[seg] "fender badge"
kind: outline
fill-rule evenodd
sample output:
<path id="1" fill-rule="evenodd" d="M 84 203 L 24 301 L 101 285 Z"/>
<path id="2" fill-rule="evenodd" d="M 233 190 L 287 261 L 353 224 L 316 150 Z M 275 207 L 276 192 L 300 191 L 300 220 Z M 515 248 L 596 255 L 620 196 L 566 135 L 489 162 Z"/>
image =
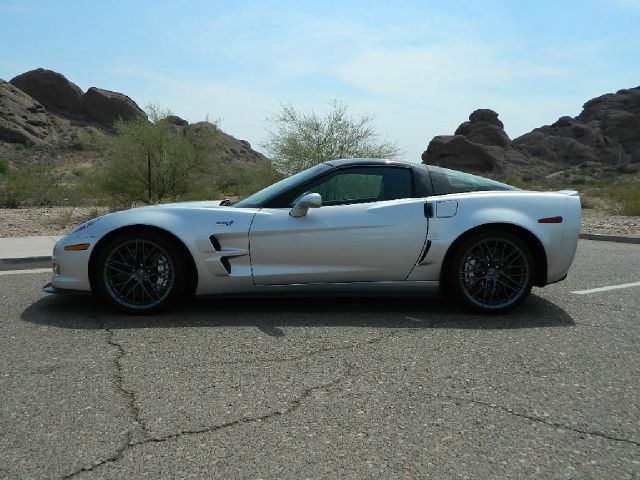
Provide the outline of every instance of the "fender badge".
<path id="1" fill-rule="evenodd" d="M 234 220 L 230 220 L 228 221 L 219 221 L 215 223 L 218 225 L 224 225 L 229 226 L 233 224 L 234 222 Z"/>

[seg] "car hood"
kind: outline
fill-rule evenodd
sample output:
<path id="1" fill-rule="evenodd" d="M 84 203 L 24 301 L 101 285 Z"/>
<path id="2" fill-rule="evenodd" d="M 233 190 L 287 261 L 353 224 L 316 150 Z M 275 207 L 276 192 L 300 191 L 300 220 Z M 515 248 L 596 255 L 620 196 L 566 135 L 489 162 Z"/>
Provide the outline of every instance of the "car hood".
<path id="1" fill-rule="evenodd" d="M 160 204 L 122 210 L 110 213 L 87 222 L 73 231 L 80 238 L 101 236 L 113 230 L 124 226 L 137 224 L 154 226 L 172 231 L 185 228 L 185 225 L 196 225 L 206 218 L 209 223 L 228 226 L 234 223 L 238 223 L 242 218 L 252 218 L 257 209 L 243 208 L 237 208 L 220 205 L 223 200 L 214 200 L 212 201 L 200 201 Z"/>
<path id="2" fill-rule="evenodd" d="M 139 208 L 167 208 L 171 209 L 176 208 L 213 208 L 215 207 L 228 208 L 228 205 L 222 205 L 220 204 L 229 200 L 207 200 L 205 201 L 191 201 L 171 203 L 152 205 Z"/>

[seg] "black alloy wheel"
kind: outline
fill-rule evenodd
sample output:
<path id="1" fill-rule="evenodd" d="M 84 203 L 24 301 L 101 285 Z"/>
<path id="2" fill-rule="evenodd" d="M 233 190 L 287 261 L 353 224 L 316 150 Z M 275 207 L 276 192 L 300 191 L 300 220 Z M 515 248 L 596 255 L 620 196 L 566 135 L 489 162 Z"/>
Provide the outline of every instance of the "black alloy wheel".
<path id="1" fill-rule="evenodd" d="M 512 309 L 519 305 L 527 298 L 531 291 L 535 268 L 532 255 L 527 245 L 517 236 L 507 232 L 495 231 L 487 231 L 471 237 L 463 241 L 456 250 L 448 276 L 448 285 L 456 296 L 472 309 L 485 313 L 501 313 Z"/>
<path id="2" fill-rule="evenodd" d="M 153 232 L 144 231 L 124 233 L 111 240 L 101 251 L 98 258 L 95 278 L 101 296 L 114 306 L 127 313 L 144 314 L 156 312 L 169 306 L 176 301 L 184 289 L 186 268 L 184 259 L 180 251 L 171 239 Z"/>

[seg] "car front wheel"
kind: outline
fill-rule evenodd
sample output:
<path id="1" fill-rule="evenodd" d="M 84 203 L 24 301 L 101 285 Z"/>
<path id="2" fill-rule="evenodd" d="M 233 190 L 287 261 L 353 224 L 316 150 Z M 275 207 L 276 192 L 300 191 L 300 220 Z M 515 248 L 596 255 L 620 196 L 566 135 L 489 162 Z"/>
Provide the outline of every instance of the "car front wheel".
<path id="1" fill-rule="evenodd" d="M 456 296 L 472 309 L 485 313 L 501 313 L 512 309 L 521 304 L 529 296 L 532 286 L 535 268 L 530 248 L 517 236 L 503 231 L 487 231 L 470 237 L 462 241 L 456 250 L 451 265 L 447 273 L 448 285 Z"/>
<path id="2" fill-rule="evenodd" d="M 100 295 L 114 306 L 127 313 L 138 314 L 154 313 L 169 306 L 177 300 L 182 292 L 185 284 L 185 263 L 180 251 L 171 239 L 153 232 L 140 231 L 124 232 L 110 240 L 100 252 L 96 266 L 96 282 Z"/>

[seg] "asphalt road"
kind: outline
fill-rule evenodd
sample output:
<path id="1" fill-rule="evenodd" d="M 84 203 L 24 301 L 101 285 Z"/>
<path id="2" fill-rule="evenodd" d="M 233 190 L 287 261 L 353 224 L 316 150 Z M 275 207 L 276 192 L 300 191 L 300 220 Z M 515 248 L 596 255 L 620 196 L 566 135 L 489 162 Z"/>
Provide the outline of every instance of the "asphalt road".
<path id="1" fill-rule="evenodd" d="M 575 265 L 567 281 L 538 290 L 517 312 L 501 317 L 481 317 L 435 299 L 193 300 L 170 313 L 152 318 L 121 317 L 85 298 L 44 296 L 39 288 L 48 281 L 48 274 L 1 275 L 0 283 L 0 478 L 617 478 L 640 478 L 640 286 L 581 295 L 570 292 L 640 281 L 640 246 L 581 240 Z"/>

